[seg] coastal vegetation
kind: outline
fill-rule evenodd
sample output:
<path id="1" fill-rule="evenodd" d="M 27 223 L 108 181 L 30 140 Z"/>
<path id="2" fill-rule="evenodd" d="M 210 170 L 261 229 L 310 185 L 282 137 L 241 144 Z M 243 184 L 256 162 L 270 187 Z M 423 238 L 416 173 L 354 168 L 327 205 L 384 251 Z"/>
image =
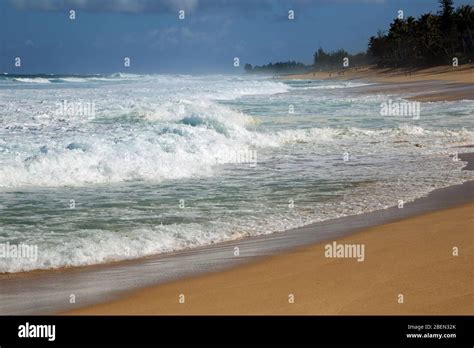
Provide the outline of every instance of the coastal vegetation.
<path id="1" fill-rule="evenodd" d="M 372 36 L 369 41 L 367 54 L 375 64 L 381 67 L 426 67 L 440 65 L 451 64 L 456 58 L 459 64 L 472 62 L 474 58 L 474 44 L 473 40 L 474 28 L 474 8 L 469 5 L 462 5 L 455 9 L 453 5 L 453 0 L 439 0 L 440 8 L 437 14 L 427 13 L 422 15 L 417 19 L 411 16 L 405 19 L 399 18 L 394 19 L 387 32 L 379 32 L 377 36 Z"/>
<path id="2" fill-rule="evenodd" d="M 390 24 L 388 30 L 380 31 L 369 39 L 367 51 L 355 54 L 351 54 L 343 49 L 327 52 L 320 46 L 313 55 L 313 63 L 309 65 L 294 61 L 271 63 L 260 66 L 245 65 L 245 72 L 250 73 L 294 73 L 299 72 L 328 70 L 372 64 L 385 68 L 420 68 L 440 65 L 473 63 L 474 59 L 474 8 L 470 5 L 462 5 L 455 9 L 453 0 L 438 0 L 439 10 L 435 13 L 426 13 L 416 18 L 412 16 L 404 18 L 403 12 L 399 11 L 398 15 Z"/>
<path id="3" fill-rule="evenodd" d="M 282 62 L 270 63 L 265 65 L 252 67 L 252 65 L 247 63 L 244 67 L 244 70 L 249 73 L 251 72 L 255 73 L 259 73 L 261 72 L 265 73 L 269 72 L 274 73 L 281 73 L 290 72 L 295 73 L 307 71 L 308 67 L 306 65 L 300 62 L 292 61 L 288 61 L 286 62 Z"/>

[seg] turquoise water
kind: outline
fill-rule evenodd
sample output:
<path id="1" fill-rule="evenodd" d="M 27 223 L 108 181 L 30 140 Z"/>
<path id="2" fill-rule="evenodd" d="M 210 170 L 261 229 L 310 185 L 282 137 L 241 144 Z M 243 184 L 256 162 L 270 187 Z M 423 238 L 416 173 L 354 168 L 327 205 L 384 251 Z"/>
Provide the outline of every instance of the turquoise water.
<path id="1" fill-rule="evenodd" d="M 460 171 L 465 163 L 452 160 L 452 153 L 469 151 L 463 146 L 474 144 L 473 101 L 422 103 L 419 120 L 404 116 L 381 116 L 381 103 L 391 100 L 401 102 L 398 95 L 362 95 L 359 90 L 366 84 L 361 82 L 281 81 L 261 77 L 207 76 L 122 75 L 118 76 L 1 78 L 0 86 L 0 243 L 24 243 L 38 246 L 38 259 L 0 258 L 0 272 L 93 264 L 173 251 L 242 237 L 282 231 L 317 221 L 384 208 L 425 195 L 434 189 L 474 179 L 472 172 Z M 73 105 L 72 112 L 64 109 L 62 105 Z"/>

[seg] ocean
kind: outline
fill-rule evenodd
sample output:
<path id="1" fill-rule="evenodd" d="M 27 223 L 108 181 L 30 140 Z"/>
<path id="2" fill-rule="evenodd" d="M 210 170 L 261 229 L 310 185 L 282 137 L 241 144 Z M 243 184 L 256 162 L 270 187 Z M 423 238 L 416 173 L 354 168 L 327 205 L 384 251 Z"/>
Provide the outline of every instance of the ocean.
<path id="1" fill-rule="evenodd" d="M 20 76 L 0 75 L 0 244 L 37 246 L 37 257 L 0 257 L 0 273 L 97 264 L 192 248 L 233 239 L 280 232 L 319 221 L 403 205 L 436 189 L 473 180 L 474 172 L 461 170 L 465 163 L 456 159 L 456 155 L 472 150 L 465 146 L 474 144 L 474 101 L 435 102 L 418 104 L 420 114 L 407 116 L 382 112 L 383 105 L 402 105 L 406 102 L 396 93 L 360 93 L 369 83 L 353 81 L 280 80 L 259 76 L 210 75 L 206 76 L 113 74 L 88 76 L 49 75 Z"/>

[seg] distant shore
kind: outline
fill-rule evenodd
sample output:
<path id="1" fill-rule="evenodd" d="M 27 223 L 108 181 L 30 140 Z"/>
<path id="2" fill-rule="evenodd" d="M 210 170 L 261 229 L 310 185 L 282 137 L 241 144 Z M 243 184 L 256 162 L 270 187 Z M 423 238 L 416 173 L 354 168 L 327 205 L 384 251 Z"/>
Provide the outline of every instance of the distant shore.
<path id="1" fill-rule="evenodd" d="M 304 74 L 284 75 L 280 76 L 281 79 L 324 80 L 362 80 L 379 84 L 385 93 L 390 91 L 397 92 L 404 91 L 408 93 L 417 93 L 407 99 L 423 102 L 436 101 L 446 101 L 474 99 L 474 64 L 467 64 L 458 67 L 442 66 L 432 68 L 415 70 L 399 69 L 381 69 L 368 66 L 356 68 L 351 68 L 328 71 L 309 72 Z M 377 86 L 372 87 L 368 87 L 368 92 L 377 92 Z"/>

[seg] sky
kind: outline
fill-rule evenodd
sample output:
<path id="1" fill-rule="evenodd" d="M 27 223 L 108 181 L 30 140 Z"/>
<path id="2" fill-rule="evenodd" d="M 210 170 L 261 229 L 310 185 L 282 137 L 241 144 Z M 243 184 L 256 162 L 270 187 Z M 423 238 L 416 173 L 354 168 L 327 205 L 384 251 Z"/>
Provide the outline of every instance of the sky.
<path id="1" fill-rule="evenodd" d="M 230 73 L 242 70 L 245 63 L 259 65 L 277 61 L 297 60 L 310 65 L 315 51 L 320 45 L 327 51 L 343 48 L 352 53 L 366 50 L 369 37 L 376 34 L 378 30 L 386 30 L 401 9 L 405 16 L 417 16 L 426 12 L 436 13 L 438 6 L 437 0 L 0 0 L 0 71 L 21 74 L 43 73 L 70 74 L 105 74 L 118 72 L 135 73 Z M 454 5 L 467 4 L 474 5 L 474 0 L 457 0 Z M 234 67 L 234 58 L 239 58 L 240 67 Z M 15 60 L 18 56 L 21 60 L 21 66 L 15 66 Z M 294 19 L 290 20 L 288 16 L 290 10 L 294 11 Z M 70 18 L 70 10 L 75 11 L 75 19 Z M 180 10 L 184 11 L 184 19 L 179 18 Z M 130 66 L 125 66 L 126 58 L 130 58 Z"/>

